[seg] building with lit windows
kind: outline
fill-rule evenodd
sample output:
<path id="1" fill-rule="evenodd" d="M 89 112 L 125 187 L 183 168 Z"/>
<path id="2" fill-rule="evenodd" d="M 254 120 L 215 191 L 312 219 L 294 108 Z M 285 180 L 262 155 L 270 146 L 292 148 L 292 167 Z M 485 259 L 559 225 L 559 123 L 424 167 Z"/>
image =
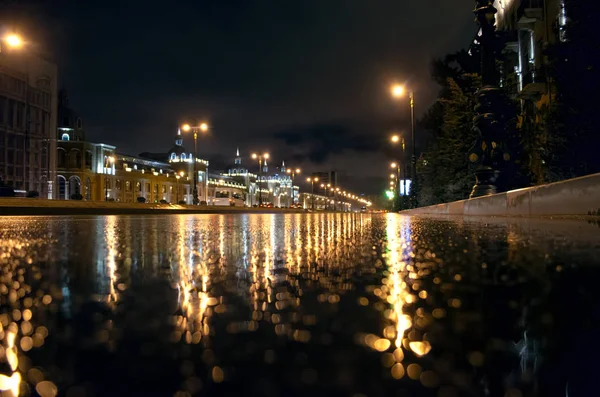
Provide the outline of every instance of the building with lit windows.
<path id="1" fill-rule="evenodd" d="M 55 142 L 54 135 L 57 125 L 57 66 L 33 54 L 30 48 L 13 48 L 3 45 L 0 55 L 0 178 L 5 184 L 14 188 L 17 193 L 24 194 L 29 191 L 36 192 L 43 198 L 52 198 L 55 167 Z"/>
<path id="2" fill-rule="evenodd" d="M 263 160 L 262 169 L 257 174 L 250 172 L 247 167 L 243 165 L 242 158 L 238 147 L 233 165 L 228 166 L 226 172 L 221 173 L 221 176 L 227 178 L 233 182 L 245 187 L 245 200 L 246 206 L 257 206 L 260 202 L 264 205 L 270 205 L 274 207 L 288 207 L 294 203 L 299 203 L 298 186 L 293 186 L 291 176 L 287 173 L 287 169 L 283 161 L 281 167 L 276 167 L 273 173 L 269 171 L 268 159 Z M 214 179 L 218 182 L 218 177 Z"/>
<path id="3" fill-rule="evenodd" d="M 201 201 L 207 201 L 208 161 L 195 158 L 183 149 L 181 133 L 177 133 L 174 146 L 166 153 L 144 153 L 139 156 L 135 156 L 119 153 L 114 146 L 101 143 L 93 143 L 86 140 L 83 122 L 68 106 L 66 94 L 61 97 L 60 108 L 60 125 L 57 130 L 57 162 L 55 192 L 57 199 L 71 200 L 113 201 L 134 203 L 143 198 L 147 202 L 155 203 L 162 202 L 191 204 L 193 201 L 194 159 L 196 163 L 198 192 Z"/>

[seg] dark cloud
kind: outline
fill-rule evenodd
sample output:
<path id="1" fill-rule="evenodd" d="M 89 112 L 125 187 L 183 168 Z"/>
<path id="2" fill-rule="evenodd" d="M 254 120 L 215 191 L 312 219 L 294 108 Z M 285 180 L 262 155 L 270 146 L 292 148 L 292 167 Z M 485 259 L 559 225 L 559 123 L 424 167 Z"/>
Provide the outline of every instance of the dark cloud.
<path id="1" fill-rule="evenodd" d="M 373 138 L 373 135 L 363 134 L 353 130 L 350 126 L 342 124 L 331 123 L 329 124 L 318 124 L 302 127 L 297 127 L 284 130 L 273 134 L 274 138 L 281 140 L 291 149 L 293 160 L 299 160 L 308 159 L 315 164 L 320 165 L 327 161 L 332 154 L 339 154 L 350 151 L 357 152 L 372 152 L 376 151 L 380 148 L 378 140 Z"/>

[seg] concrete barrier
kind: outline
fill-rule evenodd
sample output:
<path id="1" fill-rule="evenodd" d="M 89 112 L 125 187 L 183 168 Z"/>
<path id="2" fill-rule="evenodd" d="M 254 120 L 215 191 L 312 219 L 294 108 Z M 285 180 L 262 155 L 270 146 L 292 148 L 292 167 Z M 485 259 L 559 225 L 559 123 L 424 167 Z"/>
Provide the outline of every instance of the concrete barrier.
<path id="1" fill-rule="evenodd" d="M 488 196 L 402 211 L 401 213 L 409 215 L 424 214 L 450 215 L 487 216 L 542 216 L 565 215 L 600 215 L 600 173 L 554 183 L 515 190 Z"/>

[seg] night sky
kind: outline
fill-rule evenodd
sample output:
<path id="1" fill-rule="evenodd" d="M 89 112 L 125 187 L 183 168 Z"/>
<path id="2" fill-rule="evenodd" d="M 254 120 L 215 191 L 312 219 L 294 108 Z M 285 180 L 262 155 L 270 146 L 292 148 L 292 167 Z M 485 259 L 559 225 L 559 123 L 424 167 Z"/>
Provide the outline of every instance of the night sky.
<path id="1" fill-rule="evenodd" d="M 0 1 L 0 18 L 3 29 L 15 29 L 31 41 L 30 49 L 45 53 L 59 64 L 60 86 L 68 90 L 71 105 L 83 118 L 88 140 L 116 145 L 120 152 L 135 154 L 145 151 L 158 152 L 170 149 L 178 124 L 190 120 L 207 120 L 212 128 L 210 136 L 200 139 L 200 152 L 211 161 L 211 168 L 217 169 L 231 162 L 238 144 L 243 156 L 252 151 L 268 150 L 277 164 L 284 160 L 288 166 L 300 166 L 305 172 L 339 170 L 341 184 L 357 192 L 376 193 L 383 189 L 390 153 L 387 138 L 392 131 L 409 133 L 409 101 L 399 102 L 390 99 L 389 84 L 396 81 L 408 84 L 416 93 L 417 114 L 421 114 L 435 98 L 439 88 L 429 78 L 430 59 L 468 46 L 477 29 L 472 12 L 473 0 L 350 0 L 254 1 L 250 0 L 174 1 L 106 1 L 86 0 Z M 194 148 L 189 138 L 184 143 L 190 151 Z"/>

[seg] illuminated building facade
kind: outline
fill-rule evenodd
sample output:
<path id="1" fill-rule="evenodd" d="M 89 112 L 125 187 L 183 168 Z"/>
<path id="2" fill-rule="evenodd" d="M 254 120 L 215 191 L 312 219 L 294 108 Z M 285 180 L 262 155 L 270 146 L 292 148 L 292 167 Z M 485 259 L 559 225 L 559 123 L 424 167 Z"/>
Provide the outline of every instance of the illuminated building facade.
<path id="1" fill-rule="evenodd" d="M 113 201 L 130 203 L 137 202 L 140 197 L 145 198 L 146 202 L 156 203 L 164 201 L 171 203 L 192 203 L 193 176 L 193 161 L 196 161 L 199 194 L 201 201 L 207 201 L 208 171 L 208 161 L 187 156 L 182 146 L 181 133 L 177 134 L 174 147 L 167 153 L 144 153 L 139 156 L 134 156 L 118 153 L 115 146 L 99 143 L 86 142 L 82 120 L 66 107 L 66 99 L 63 103 L 61 125 L 57 131 L 57 172 L 55 193 L 57 199 L 70 200 Z"/>
<path id="2" fill-rule="evenodd" d="M 8 46 L 3 46 L 0 56 L 0 178 L 17 192 L 23 194 L 29 191 L 35 191 L 43 198 L 52 198 L 55 167 L 55 145 L 54 134 L 57 124 L 57 66 L 32 54 L 28 48 L 12 49 Z"/>
<path id="3" fill-rule="evenodd" d="M 262 168 L 258 174 L 251 173 L 243 164 L 242 158 L 237 148 L 234 164 L 227 167 L 227 172 L 221 173 L 222 176 L 228 178 L 233 182 L 245 187 L 245 200 L 247 206 L 256 206 L 261 202 L 264 204 L 269 204 L 275 207 L 288 207 L 292 205 L 292 195 L 295 203 L 299 203 L 298 186 L 293 186 L 291 177 L 288 173 L 284 161 L 280 167 L 276 167 L 274 171 L 270 173 L 267 159 L 264 160 Z"/>
<path id="4" fill-rule="evenodd" d="M 568 10 L 566 10 L 564 0 L 494 0 L 494 6 L 497 10 L 496 21 L 497 30 L 505 37 L 506 41 L 504 56 L 505 61 L 501 75 L 501 85 L 514 94 L 518 94 L 522 99 L 543 100 L 550 95 L 550 87 L 547 78 L 547 60 L 543 52 L 546 47 L 557 42 L 566 40 L 565 29 L 567 22 Z M 478 44 L 477 37 L 474 44 Z"/>

